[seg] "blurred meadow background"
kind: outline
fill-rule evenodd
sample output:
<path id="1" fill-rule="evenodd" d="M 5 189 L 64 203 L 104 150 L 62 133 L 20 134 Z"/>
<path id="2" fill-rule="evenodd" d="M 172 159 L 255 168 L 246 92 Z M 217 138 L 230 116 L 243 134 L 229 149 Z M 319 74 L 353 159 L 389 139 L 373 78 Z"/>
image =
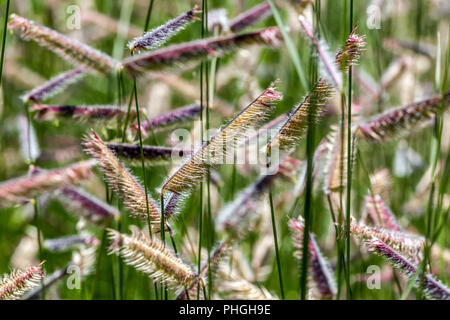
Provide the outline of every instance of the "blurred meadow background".
<path id="1" fill-rule="evenodd" d="M 291 299 L 312 298 L 353 299 L 424 299 L 436 297 L 428 294 L 431 274 L 439 281 L 441 299 L 450 299 L 450 226 L 450 146 L 449 89 L 449 2 L 442 0 L 386 1 L 283 0 L 266 2 L 249 0 L 195 1 L 129 0 L 125 1 L 1 0 L 0 7 L 4 49 L 2 61 L 0 115 L 0 275 L 42 263 L 44 279 L 27 292 L 28 298 L 55 299 L 174 299 L 189 291 L 189 299 Z M 262 179 L 259 168 L 250 164 L 226 164 L 209 169 L 202 183 L 184 193 L 175 217 L 170 218 L 171 237 L 165 236 L 167 250 L 177 247 L 176 255 L 195 272 L 203 265 L 207 270 L 202 273 L 205 289 L 197 279 L 191 289 L 178 283 L 174 288 L 160 281 L 172 271 L 141 272 L 111 251 L 107 227 L 130 235 L 130 226 L 136 226 L 149 236 L 147 220 L 132 218 L 121 194 L 114 191 L 98 166 L 88 167 L 89 174 L 70 178 L 66 188 L 79 188 L 102 205 L 111 219 L 93 219 L 90 210 L 50 185 L 14 200 L 8 190 L 16 177 L 31 177 L 39 171 L 61 168 L 93 158 L 83 150 L 82 139 L 94 129 L 103 141 L 134 144 L 138 153 L 133 162 L 119 156 L 159 207 L 161 187 L 181 163 L 147 160 L 141 165 L 139 134 L 132 130 L 136 124 L 136 100 L 140 109 L 140 123 L 185 106 L 198 104 L 201 114 L 179 119 L 169 129 L 156 126 L 142 134 L 143 145 L 175 147 L 173 129 L 184 128 L 197 137 L 202 128 L 219 128 L 260 95 L 277 78 L 276 90 L 283 94 L 266 123 L 289 111 L 303 100 L 320 77 L 328 77 L 316 47 L 306 34 L 298 15 L 303 15 L 312 27 L 318 43 L 333 58 L 342 49 L 355 25 L 357 34 L 365 37 L 358 61 L 343 75 L 342 89 L 324 103 L 322 115 L 289 152 L 289 157 L 274 177 L 249 197 L 245 190 Z M 19 28 L 3 29 L 6 13 L 26 18 L 86 44 L 121 62 L 132 56 L 127 42 L 194 8 L 197 4 L 197 18 L 167 41 L 162 48 L 199 39 L 245 33 L 274 26 L 282 29 L 277 41 L 232 47 L 229 53 L 211 48 L 208 58 L 195 61 L 176 61 L 171 66 L 142 71 L 136 79 L 133 72 L 89 72 L 44 101 L 24 101 L 23 95 L 57 75 L 78 67 L 32 40 L 21 40 Z M 433 111 L 412 108 L 386 119 L 389 127 L 380 130 L 377 140 L 352 130 L 352 138 L 332 139 L 333 131 L 346 132 L 350 108 L 353 128 L 390 109 L 436 97 Z M 79 106 L 111 105 L 124 107 L 125 112 L 111 119 L 46 113 L 38 105 Z M 335 204 L 327 191 L 327 174 L 334 149 L 342 150 L 345 160 L 336 169 L 343 185 L 330 193 L 341 200 L 339 213 L 331 210 Z M 368 243 L 378 239 L 410 258 L 415 269 L 404 274 L 405 265 L 368 251 Z M 220 218 L 235 200 L 233 210 L 250 220 L 235 223 L 245 234 L 219 228 Z M 265 3 L 264 14 L 241 30 L 229 28 L 240 14 Z M 308 239 L 309 251 L 301 249 L 303 227 L 315 236 Z M 373 211 L 381 210 L 396 227 L 385 225 Z M 126 109 L 130 107 L 129 130 L 123 134 Z M 347 170 L 348 141 L 352 160 Z M 362 232 L 350 227 L 355 225 L 371 229 Z M 414 278 L 425 280 L 414 288 Z M 133 57 L 148 52 L 144 49 L 133 53 Z M 315 255 L 319 249 L 327 263 Z M 223 254 L 213 250 L 226 246 Z M 293 253 L 299 249 L 300 261 Z M 350 178 L 351 193 L 346 192 Z"/>

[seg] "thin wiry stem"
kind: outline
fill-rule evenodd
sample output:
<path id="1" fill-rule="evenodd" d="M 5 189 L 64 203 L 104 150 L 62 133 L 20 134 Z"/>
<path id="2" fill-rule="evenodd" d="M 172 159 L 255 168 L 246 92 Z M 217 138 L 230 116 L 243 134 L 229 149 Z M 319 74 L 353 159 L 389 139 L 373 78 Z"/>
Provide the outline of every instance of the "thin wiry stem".
<path id="1" fill-rule="evenodd" d="M 202 181 L 200 184 L 200 209 L 198 237 L 198 254 L 197 258 L 198 268 L 198 273 L 200 273 L 201 267 L 201 252 L 203 244 L 203 222 L 204 214 L 203 191 L 204 193 L 203 185 Z M 204 62 L 202 61 L 200 65 L 200 127 L 201 125 L 200 142 L 202 146 L 204 142 L 204 79 L 203 81 L 204 73 Z M 206 18 L 208 14 L 206 10 L 207 0 L 202 0 L 202 14 L 201 21 L 202 25 L 201 30 L 201 37 L 202 41 L 205 37 L 205 34 L 207 30 Z M 201 299 L 200 298 L 200 281 L 197 287 L 197 300 Z M 207 296 L 204 288 L 204 299 L 206 300 Z M 207 176 L 208 174 L 209 166 L 207 166 L 206 171 Z M 209 155 L 207 158 L 207 163 L 209 163 Z M 209 154 L 209 149 L 207 149 L 207 153 Z M 201 283 L 204 287 L 203 282 Z"/>
<path id="2" fill-rule="evenodd" d="M 138 128 L 139 143 L 141 158 L 141 162 L 143 177 L 144 190 L 145 194 L 146 202 L 146 207 L 147 221 L 150 237 L 152 239 L 152 231 L 151 220 L 149 210 L 148 190 L 147 187 L 147 177 L 145 169 L 144 153 L 143 148 L 143 142 L 142 138 L 141 125 L 139 113 L 139 107 L 137 90 L 136 83 L 136 79 L 134 79 L 134 83 L 133 87 L 135 99 L 135 103 L 137 116 Z M 162 212 L 161 217 L 161 235 L 164 244 L 164 234 L 165 230 L 164 225 L 164 215 Z M 163 202 L 161 205 L 163 206 Z"/>
<path id="3" fill-rule="evenodd" d="M 350 242 L 350 228 L 351 196 L 352 174 L 352 165 L 351 161 L 347 161 L 347 189 L 346 196 L 347 194 L 346 205 L 346 234 L 347 238 L 346 249 L 346 258 L 348 267 L 347 270 L 347 292 L 346 290 L 347 299 L 351 299 L 352 295 L 350 285 L 350 255 L 351 251 Z M 351 129 L 352 117 L 352 67 L 350 64 L 348 75 L 348 98 L 347 121 L 347 159 L 352 159 L 352 133 Z M 353 0 L 350 0 L 350 19 L 350 31 L 353 32 Z"/>
<path id="4" fill-rule="evenodd" d="M 0 61 L 0 85 L 2 81 L 3 68 L 4 58 L 5 51 L 6 37 L 6 36 L 8 20 L 10 3 L 10 0 L 7 0 L 6 6 L 4 19 L 4 23 L 2 39 L 2 45 Z"/>
<path id="5" fill-rule="evenodd" d="M 34 216 L 34 222 L 37 229 L 37 239 L 38 247 L 39 259 L 44 262 L 43 257 L 43 250 L 41 238 L 41 225 L 39 219 L 39 208 L 38 197 L 33 198 Z M 43 278 L 41 278 L 41 282 L 42 292 L 41 299 L 44 300 L 46 299 L 46 295 L 45 286 L 43 280 Z"/>
<path id="6" fill-rule="evenodd" d="M 274 242 L 275 250 L 277 265 L 278 274 L 280 289 L 281 294 L 281 298 L 284 299 L 285 295 L 284 290 L 282 272 L 280 258 L 278 242 L 278 238 L 276 225 L 274 207 L 273 202 L 273 198 L 270 186 L 269 189 L 269 199 L 271 214 L 271 219 L 272 227 Z"/>

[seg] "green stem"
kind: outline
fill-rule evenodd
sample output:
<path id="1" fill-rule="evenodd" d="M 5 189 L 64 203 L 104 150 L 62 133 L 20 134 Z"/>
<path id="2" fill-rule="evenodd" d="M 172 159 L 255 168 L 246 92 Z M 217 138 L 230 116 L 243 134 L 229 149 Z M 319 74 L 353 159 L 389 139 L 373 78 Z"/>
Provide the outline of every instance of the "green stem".
<path id="1" fill-rule="evenodd" d="M 150 238 L 152 238 L 152 233 L 151 220 L 149 212 L 149 201 L 148 196 L 147 179 L 146 175 L 144 157 L 142 137 L 140 117 L 138 98 L 137 91 L 136 83 L 136 79 L 134 79 L 134 83 L 133 85 L 135 100 L 137 118 L 138 126 L 138 131 L 139 143 L 141 158 L 141 163 L 143 175 L 143 179 L 144 189 L 146 200 L 146 205 L 147 221 L 149 232 Z M 162 228 L 161 232 L 164 233 L 164 228 Z"/>
<path id="2" fill-rule="evenodd" d="M 312 192 L 313 190 L 313 178 L 312 180 L 313 168 L 314 142 L 315 138 L 315 129 L 313 115 L 310 111 L 307 118 L 308 123 L 306 143 L 307 166 L 306 171 L 306 183 L 304 209 L 304 229 L 302 243 L 302 249 L 300 283 L 300 299 L 305 300 L 307 296 L 308 269 L 309 259 L 309 239 L 312 222 L 312 217 L 311 213 L 313 196 Z M 310 63 L 310 88 L 317 80 L 317 53 L 312 51 Z M 317 38 L 320 38 L 318 25 L 320 20 L 320 0 L 316 0 L 314 4 L 314 15 L 315 29 Z"/>
<path id="3" fill-rule="evenodd" d="M 348 268 L 347 269 L 346 278 L 347 288 L 346 295 L 347 299 L 351 299 L 350 276 L 350 253 L 351 249 L 350 244 L 350 226 L 351 204 L 351 194 L 352 172 L 352 141 L 351 120 L 352 114 L 352 66 L 349 67 L 348 82 L 348 100 L 347 123 L 347 189 L 346 196 L 347 194 L 346 205 L 346 241 L 347 239 L 346 248 L 346 259 Z M 350 0 L 350 33 L 353 29 L 353 0 Z"/>
<path id="4" fill-rule="evenodd" d="M 10 4 L 10 0 L 7 0 L 6 8 L 5 12 L 4 23 L 3 31 L 2 44 L 0 66 L 0 85 L 2 81 L 2 76 L 4 59 L 5 47 L 6 41 L 7 25 L 9 13 Z"/>
<path id="5" fill-rule="evenodd" d="M 38 197 L 35 197 L 33 202 L 34 210 L 34 220 L 37 230 L 37 237 L 38 247 L 39 259 L 40 261 L 44 261 L 43 256 L 43 252 L 41 240 L 41 232 L 39 218 Z M 45 288 L 44 279 L 42 279 L 41 282 L 42 288 L 42 292 L 41 296 L 42 300 L 46 300 L 46 292 Z"/>
<path id="6" fill-rule="evenodd" d="M 272 188 L 270 185 L 269 190 L 269 201 L 271 213 L 271 218 L 273 234 L 275 250 L 277 266 L 278 275 L 281 295 L 281 299 L 284 300 L 285 297 L 284 293 L 284 289 L 282 276 L 282 272 L 280 258 L 277 233 L 275 216 L 273 200 Z M 267 168 L 270 168 L 270 163 L 271 151 L 270 146 L 267 151 Z"/>

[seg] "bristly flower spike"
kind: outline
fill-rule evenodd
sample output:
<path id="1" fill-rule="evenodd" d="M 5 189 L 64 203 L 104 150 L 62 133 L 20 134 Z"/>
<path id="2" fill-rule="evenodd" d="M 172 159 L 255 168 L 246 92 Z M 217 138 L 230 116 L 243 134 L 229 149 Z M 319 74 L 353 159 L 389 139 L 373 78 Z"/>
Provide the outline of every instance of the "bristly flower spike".
<path id="1" fill-rule="evenodd" d="M 323 256 L 315 240 L 314 234 L 310 233 L 308 249 L 310 262 L 309 269 L 310 267 L 311 276 L 314 282 L 314 291 L 320 299 L 331 299 L 335 298 L 337 292 L 336 285 L 330 266 Z M 291 231 L 293 244 L 296 249 L 295 255 L 298 259 L 302 258 L 303 239 L 304 229 L 304 220 L 300 217 L 297 219 L 292 218 L 289 222 L 289 227 Z"/>
<path id="2" fill-rule="evenodd" d="M 160 70 L 170 65 L 183 63 L 188 61 L 204 59 L 211 56 L 216 57 L 223 53 L 231 52 L 237 47 L 253 45 L 258 44 L 267 45 L 275 47 L 279 45 L 282 37 L 278 27 L 269 27 L 264 29 L 243 34 L 203 39 L 174 45 L 143 54 L 134 56 L 124 60 L 123 65 L 131 74 L 135 76 L 145 71 Z"/>
<path id="3" fill-rule="evenodd" d="M 394 267 L 398 269 L 409 279 L 416 277 L 415 286 L 418 288 L 422 286 L 421 275 L 416 275 L 417 271 L 417 267 L 415 264 L 404 257 L 395 250 L 381 240 L 376 239 L 372 239 L 366 242 L 366 243 L 370 251 L 375 253 L 387 259 Z M 423 283 L 424 293 L 430 298 L 440 300 L 450 300 L 450 289 L 431 275 L 426 272 Z"/>
<path id="4" fill-rule="evenodd" d="M 178 289 L 182 287 L 189 287 L 198 279 L 196 274 L 191 267 L 185 263 L 179 258 L 166 246 L 156 237 L 149 239 L 141 232 L 134 227 L 132 235 L 123 234 L 108 228 L 108 232 L 111 243 L 110 248 L 110 252 L 122 257 L 127 265 L 134 267 L 138 270 L 147 274 L 155 280 L 159 281 L 174 289 Z"/>
<path id="5" fill-rule="evenodd" d="M 96 224 L 107 224 L 112 219 L 120 217 L 120 212 L 115 208 L 86 192 L 80 188 L 66 187 L 59 190 L 58 195 L 67 206 L 73 214 L 83 217 Z"/>
<path id="6" fill-rule="evenodd" d="M 405 135 L 414 130 L 430 124 L 435 115 L 441 111 L 442 102 L 445 110 L 450 104 L 450 92 L 446 92 L 443 96 L 439 95 L 434 97 L 417 102 L 415 102 L 399 107 L 387 110 L 384 112 L 369 119 L 361 121 L 355 124 L 353 130 L 357 136 L 368 142 L 384 142 L 397 137 Z"/>
<path id="7" fill-rule="evenodd" d="M 144 190 L 137 180 L 117 158 L 97 134 L 96 132 L 92 130 L 92 135 L 85 136 L 83 144 L 86 152 L 98 161 L 98 166 L 109 186 L 116 192 L 118 197 L 121 198 L 125 206 L 132 215 L 142 220 L 147 220 L 147 202 Z M 150 196 L 148 196 L 148 212 L 152 228 L 157 232 L 160 228 L 160 215 L 159 208 Z"/>
<path id="8" fill-rule="evenodd" d="M 183 122 L 197 119 L 199 117 L 201 109 L 200 104 L 193 104 L 172 110 L 164 114 L 155 117 L 151 119 L 142 121 L 141 124 L 141 128 L 143 136 L 147 136 L 151 130 L 156 131 L 163 128 L 167 129 L 181 122 Z M 133 128 L 135 131 L 139 131 L 139 127 L 136 123 Z"/>
<path id="9" fill-rule="evenodd" d="M 50 192 L 60 188 L 79 184 L 93 176 L 92 168 L 95 164 L 95 160 L 89 160 L 76 163 L 66 167 L 43 172 L 39 172 L 31 175 L 9 180 L 0 184 L 0 208 L 6 204 L 20 204 L 28 202 L 33 197 L 46 192 Z"/>
<path id="10" fill-rule="evenodd" d="M 10 275 L 6 275 L 2 278 L 0 278 L 0 300 L 15 300 L 19 299 L 28 292 L 34 288 L 40 285 L 43 275 L 41 267 L 45 261 L 36 266 L 32 266 L 26 270 L 17 270 L 13 271 Z"/>
<path id="11" fill-rule="evenodd" d="M 321 78 L 316 84 L 309 94 L 301 103 L 292 110 L 282 125 L 277 134 L 268 145 L 267 149 L 277 147 L 283 150 L 292 150 L 299 139 L 305 135 L 307 130 L 310 116 L 313 121 L 317 121 L 321 114 L 324 108 L 326 103 L 332 94 L 333 88 L 325 78 Z M 365 47 L 364 37 L 355 34 L 356 26 L 349 36 L 342 50 L 337 54 L 333 63 L 329 61 L 328 56 L 321 57 L 329 66 L 336 65 L 343 71 L 346 72 L 350 66 L 356 63 L 360 56 L 361 48 Z M 316 43 L 319 53 L 324 51 L 319 45 L 316 40 L 309 25 L 306 21 L 301 20 L 308 35 L 312 37 L 313 42 Z"/>
<path id="12" fill-rule="evenodd" d="M 271 12 L 270 4 L 266 1 L 261 3 L 237 16 L 229 22 L 230 27 L 229 27 L 232 32 L 238 32 L 244 29 L 249 26 L 254 24 L 270 16 Z"/>
<path id="13" fill-rule="evenodd" d="M 105 122 L 124 119 L 127 114 L 127 110 L 126 107 L 121 107 L 105 105 L 80 106 L 66 105 L 49 105 L 39 104 L 35 103 L 30 109 L 31 112 L 36 112 L 34 119 L 38 121 L 43 121 L 55 119 L 73 119 L 81 121 L 89 121 L 93 122 L 98 121 Z M 137 115 L 135 110 L 130 110 L 129 115 L 131 121 L 135 121 Z M 141 110 L 142 115 L 146 116 L 144 111 Z"/>
<path id="14" fill-rule="evenodd" d="M 187 25 L 195 20 L 201 20 L 195 15 L 203 12 L 199 10 L 197 4 L 194 8 L 167 22 L 167 23 L 147 32 L 141 36 L 134 39 L 128 43 L 128 48 L 133 52 L 136 50 L 144 49 L 151 50 L 157 48 L 161 46 L 176 34 L 185 28 Z"/>
<path id="15" fill-rule="evenodd" d="M 208 168 L 223 163 L 229 153 L 236 148 L 240 141 L 244 139 L 247 131 L 257 126 L 265 119 L 266 119 L 272 110 L 272 104 L 281 99 L 281 94 L 275 88 L 276 83 L 272 83 L 262 94 L 239 113 L 230 121 L 214 136 L 197 151 L 166 181 L 162 187 L 162 193 L 166 190 L 175 193 L 183 193 L 193 189 L 200 183 L 206 175 Z"/>
<path id="16" fill-rule="evenodd" d="M 142 147 L 144 156 L 144 160 L 150 165 L 156 165 L 165 164 L 173 160 L 180 159 L 191 154 L 191 151 L 189 150 L 167 147 L 148 145 L 143 145 Z M 139 144 L 115 143 L 107 143 L 107 147 L 116 155 L 120 158 L 127 162 L 131 163 L 131 165 L 141 165 L 141 152 Z"/>
<path id="17" fill-rule="evenodd" d="M 362 35 L 359 35 L 355 33 L 357 27 L 356 25 L 347 39 L 345 44 L 343 48 L 338 53 L 335 58 L 335 62 L 340 70 L 343 72 L 347 72 L 349 69 L 349 67 L 357 63 L 359 59 L 361 54 L 361 50 L 365 47 L 366 44 L 364 40 L 366 36 Z"/>
<path id="18" fill-rule="evenodd" d="M 43 101 L 57 94 L 62 91 L 66 88 L 71 84 L 76 82 L 82 78 L 85 74 L 85 67 L 79 67 L 60 74 L 54 77 L 48 81 L 28 92 L 21 97 L 24 102 L 32 101 L 36 102 Z"/>
<path id="19" fill-rule="evenodd" d="M 60 56 L 60 57 L 76 66 L 83 66 L 90 70 L 108 74 L 114 71 L 120 67 L 120 62 L 101 52 L 87 45 L 63 35 L 51 29 L 38 24 L 15 14 L 11 14 L 8 25 L 8 29 L 15 30 L 19 33 L 20 37 L 26 40 L 32 40 Z"/>
<path id="20" fill-rule="evenodd" d="M 379 195 L 375 195 L 374 197 L 366 196 L 366 201 L 365 208 L 367 212 L 376 225 L 386 229 L 391 230 L 397 232 L 404 232 L 403 228 L 399 224 L 394 214 L 390 209 L 384 202 Z"/>
<path id="21" fill-rule="evenodd" d="M 390 246 L 395 250 L 399 252 L 415 262 L 421 261 L 423 254 L 422 252 L 425 245 L 424 238 L 405 232 L 398 232 L 380 228 L 371 227 L 355 222 L 352 217 L 350 225 L 350 234 L 357 239 L 364 240 L 366 241 L 375 238 L 384 242 Z"/>
<path id="22" fill-rule="evenodd" d="M 310 115 L 315 122 L 320 116 L 322 111 L 332 92 L 332 88 L 328 84 L 325 79 L 320 79 L 310 93 L 297 107 L 293 109 L 284 122 L 276 135 L 267 146 L 267 149 L 277 147 L 282 150 L 292 150 L 299 139 L 303 138 L 307 131 Z"/>

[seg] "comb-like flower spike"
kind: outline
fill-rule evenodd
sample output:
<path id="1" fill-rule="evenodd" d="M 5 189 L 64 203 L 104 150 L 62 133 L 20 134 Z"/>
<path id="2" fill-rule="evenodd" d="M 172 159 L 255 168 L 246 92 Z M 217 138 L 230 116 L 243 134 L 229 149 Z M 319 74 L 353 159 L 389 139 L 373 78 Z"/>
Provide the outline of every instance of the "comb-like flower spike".
<path id="1" fill-rule="evenodd" d="M 54 77 L 48 81 L 30 91 L 26 93 L 22 96 L 22 100 L 26 102 L 29 101 L 33 101 L 37 102 L 39 101 L 43 101 L 57 94 L 62 91 L 66 88 L 71 84 L 76 82 L 82 78 L 85 74 L 85 67 L 79 67 L 60 74 Z"/>
<path id="2" fill-rule="evenodd" d="M 90 70 L 94 70 L 99 72 L 108 74 L 119 68 L 120 63 L 107 55 L 97 50 L 78 41 L 63 35 L 49 28 L 40 25 L 34 22 L 15 14 L 11 14 L 8 25 L 8 29 L 17 31 L 21 38 L 25 40 L 32 40 L 60 56 L 60 57 L 78 67 L 83 66 Z"/>
<path id="3" fill-rule="evenodd" d="M 183 287 L 189 287 L 197 280 L 197 276 L 193 269 L 179 258 L 166 246 L 157 238 L 149 239 L 141 232 L 135 228 L 132 235 L 122 234 L 112 229 L 108 229 L 109 238 L 111 239 L 110 252 L 122 257 L 127 265 L 134 267 L 138 270 L 147 274 L 155 280 L 162 282 L 171 288 L 176 289 Z"/>
<path id="4" fill-rule="evenodd" d="M 380 114 L 366 120 L 360 121 L 354 125 L 353 129 L 356 135 L 368 142 L 383 142 L 407 134 L 413 130 L 430 124 L 435 115 L 441 110 L 442 101 L 446 110 L 450 104 L 450 92 L 446 92 L 444 96 L 440 95 L 427 99 L 418 102 L 414 102 L 403 106 L 387 110 Z"/>
<path id="5" fill-rule="evenodd" d="M 228 153 L 236 148 L 240 141 L 244 139 L 247 131 L 255 127 L 268 116 L 272 109 L 272 104 L 281 98 L 281 94 L 275 90 L 275 83 L 272 83 L 262 94 L 239 113 L 230 121 L 215 135 L 208 141 L 183 164 L 178 169 L 162 186 L 162 191 L 167 190 L 174 193 L 183 193 L 196 187 L 199 182 L 206 176 L 208 167 L 213 167 L 218 164 L 223 163 Z"/>
<path id="6" fill-rule="evenodd" d="M 229 24 L 231 26 L 229 27 L 232 32 L 238 32 L 270 16 L 271 12 L 270 4 L 266 1 L 263 2 L 244 12 L 232 19 Z"/>
<path id="7" fill-rule="evenodd" d="M 167 129 L 181 122 L 183 122 L 197 119 L 199 117 L 201 108 L 199 104 L 193 104 L 188 106 L 176 109 L 155 117 L 151 119 L 145 120 L 141 122 L 141 128 L 143 136 L 147 136 L 151 130 L 156 131 L 163 128 Z M 135 131 L 140 130 L 137 124 L 133 127 Z"/>
<path id="8" fill-rule="evenodd" d="M 92 160 L 79 162 L 63 168 L 43 172 L 6 181 L 0 184 L 0 207 L 13 204 L 19 204 L 27 202 L 32 198 L 43 193 L 53 191 L 63 187 L 77 185 L 90 178 L 93 176 L 92 168 L 96 162 Z"/>
<path id="9" fill-rule="evenodd" d="M 422 258 L 423 254 L 423 250 L 425 243 L 423 237 L 416 236 L 416 235 L 404 232 L 398 232 L 376 227 L 371 227 L 358 223 L 351 219 L 350 228 L 350 234 L 356 238 L 362 240 L 369 240 L 373 238 L 379 239 L 387 244 L 397 251 L 404 255 L 415 262 L 419 262 Z"/>
<path id="10" fill-rule="evenodd" d="M 260 30 L 237 35 L 233 35 L 214 38 L 209 38 L 178 44 L 163 48 L 144 54 L 134 56 L 124 60 L 123 65 L 126 69 L 134 75 L 147 71 L 153 70 L 159 70 L 173 64 L 185 62 L 189 60 L 203 59 L 212 56 L 217 56 L 223 53 L 231 52 L 237 47 L 259 44 L 273 46 L 278 46 L 282 38 L 278 27 L 271 27 Z"/>
<path id="11" fill-rule="evenodd" d="M 29 110 L 33 112 L 36 111 L 35 120 L 39 121 L 43 121 L 55 119 L 73 119 L 83 121 L 111 121 L 116 120 L 118 121 L 126 117 L 127 113 L 127 107 L 121 107 L 105 105 L 79 106 L 67 105 L 49 105 L 39 104 L 35 103 Z M 136 121 L 136 112 L 134 109 L 129 112 L 130 121 Z M 146 112 L 140 111 L 144 117 Z"/>
<path id="12" fill-rule="evenodd" d="M 70 187 L 66 187 L 58 190 L 58 196 L 67 206 L 70 211 L 79 216 L 81 216 L 94 223 L 99 224 L 107 224 L 110 220 L 120 216 L 120 212 L 115 208 L 79 188 Z"/>
<path id="13" fill-rule="evenodd" d="M 125 206 L 132 215 L 142 220 L 147 220 L 147 201 L 144 189 L 137 180 L 117 158 L 96 133 L 94 130 L 92 134 L 85 136 L 83 144 L 85 148 L 85 152 L 95 158 L 98 162 L 98 166 L 109 186 L 116 192 L 118 197 L 122 200 Z M 150 196 L 148 196 L 148 212 L 152 227 L 155 231 L 159 231 L 160 227 L 160 212 L 158 207 Z"/>
<path id="14" fill-rule="evenodd" d="M 335 62 L 338 66 L 339 69 L 343 72 L 348 72 L 349 67 L 357 63 L 360 57 L 362 48 L 365 47 L 366 44 L 364 40 L 365 36 L 356 34 L 355 35 L 356 25 L 347 39 L 345 44 L 343 48 L 338 53 L 335 58 Z"/>
<path id="15" fill-rule="evenodd" d="M 333 274 L 329 265 L 323 256 L 315 240 L 314 234 L 310 233 L 308 249 L 310 262 L 309 267 L 314 284 L 313 290 L 320 299 L 331 299 L 335 298 L 337 292 L 336 285 Z M 292 235 L 292 241 L 295 248 L 296 248 L 295 255 L 298 259 L 302 258 L 303 239 L 304 229 L 304 221 L 300 216 L 299 219 L 290 219 L 289 225 Z"/>
<path id="16" fill-rule="evenodd" d="M 180 159 L 192 153 L 191 151 L 182 149 L 167 147 L 147 145 L 142 145 L 143 149 L 144 159 L 147 161 L 149 165 L 153 165 L 164 164 L 169 162 L 174 159 Z M 120 158 L 132 164 L 137 164 L 141 165 L 140 161 L 141 161 L 140 144 L 112 143 L 107 143 L 107 147 L 116 155 Z"/>
<path id="17" fill-rule="evenodd" d="M 409 279 L 415 278 L 417 271 L 417 266 L 384 242 L 378 239 L 369 239 L 366 243 L 370 251 L 379 255 L 387 259 L 394 267 L 398 269 Z M 440 300 L 450 300 L 450 289 L 438 280 L 437 280 L 430 274 L 426 273 L 423 280 L 424 293 L 430 298 Z M 415 286 L 417 287 L 421 287 L 422 283 L 420 274 L 416 277 Z"/>
<path id="18" fill-rule="evenodd" d="M 15 300 L 19 299 L 28 292 L 34 288 L 40 285 L 41 280 L 43 277 L 41 266 L 43 262 L 37 266 L 33 266 L 25 270 L 17 270 L 13 271 L 8 275 L 3 276 L 5 277 L 0 278 L 0 300 Z"/>
<path id="19" fill-rule="evenodd" d="M 160 26 L 154 29 L 147 32 L 141 36 L 134 39 L 128 43 L 128 48 L 132 51 L 143 49 L 152 50 L 157 48 L 161 46 L 172 38 L 176 34 L 185 28 L 189 24 L 195 20 L 199 18 L 195 15 L 201 13 L 196 4 L 194 8 L 184 13 Z"/>
<path id="20" fill-rule="evenodd" d="M 326 103 L 332 94 L 333 88 L 325 78 L 321 78 L 316 84 L 309 94 L 300 104 L 293 109 L 285 120 L 276 136 L 272 139 L 268 147 L 272 148 L 277 147 L 283 150 L 292 150 L 299 139 L 305 135 L 307 130 L 310 116 L 313 121 L 317 121 L 321 114 L 324 108 Z M 337 54 L 333 63 L 329 61 L 328 57 L 322 57 L 323 61 L 330 65 L 337 65 L 344 72 L 348 70 L 349 66 L 357 62 L 360 56 L 361 48 L 365 46 L 364 37 L 354 34 L 356 27 L 349 36 L 342 50 Z M 323 53 L 323 49 L 317 42 L 308 23 L 302 19 L 301 20 L 306 31 L 318 48 L 319 52 Z"/>
<path id="21" fill-rule="evenodd" d="M 326 102 L 332 93 L 332 89 L 328 84 L 325 79 L 320 79 L 310 93 L 298 106 L 294 108 L 285 120 L 275 137 L 270 142 L 267 147 L 272 149 L 277 148 L 288 151 L 294 148 L 299 139 L 303 138 L 308 128 L 309 119 L 310 115 L 314 121 L 317 121 L 321 114 Z"/>

